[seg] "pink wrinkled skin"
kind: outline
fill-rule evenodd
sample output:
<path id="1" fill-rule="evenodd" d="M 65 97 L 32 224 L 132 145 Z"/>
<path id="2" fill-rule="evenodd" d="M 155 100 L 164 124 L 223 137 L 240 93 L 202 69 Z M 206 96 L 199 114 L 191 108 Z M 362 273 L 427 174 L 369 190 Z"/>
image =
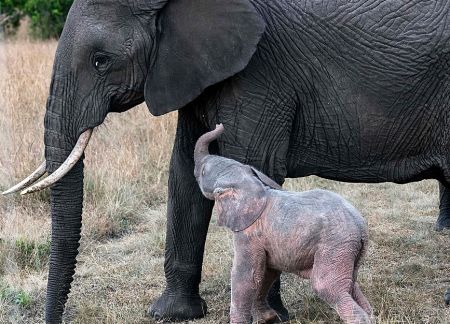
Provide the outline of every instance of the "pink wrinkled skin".
<path id="1" fill-rule="evenodd" d="M 357 210 L 339 195 L 325 190 L 315 190 L 299 193 L 271 189 L 265 186 L 265 206 L 260 217 L 246 229 L 234 232 L 234 258 L 232 272 L 232 300 L 230 310 L 230 323 L 248 323 L 252 320 L 259 323 L 276 321 L 277 313 L 269 307 L 266 299 L 269 288 L 281 272 L 289 272 L 310 279 L 313 290 L 336 311 L 345 323 L 358 324 L 370 323 L 371 307 L 356 282 L 358 268 L 368 244 L 366 223 Z M 240 217 L 227 212 L 221 204 L 222 199 L 219 195 L 216 199 L 221 217 Z M 246 206 L 247 214 L 252 206 Z"/>
<path id="2" fill-rule="evenodd" d="M 230 312 L 230 323 L 267 322 L 277 321 L 277 313 L 267 304 L 267 294 L 275 279 L 283 272 L 289 272 L 311 280 L 313 290 L 326 302 L 335 309 L 344 322 L 350 324 L 370 324 L 371 307 L 356 282 L 358 268 L 367 248 L 367 225 L 357 210 L 343 198 L 333 192 L 322 190 L 314 190 L 300 193 L 284 191 L 276 182 L 255 168 L 231 159 L 209 154 L 208 145 L 225 131 L 221 123 L 212 131 L 206 133 L 198 139 L 194 153 L 195 166 L 194 174 L 201 190 L 206 198 L 215 200 L 218 213 L 218 224 L 230 228 L 234 233 L 234 258 L 232 272 L 232 294 Z"/>

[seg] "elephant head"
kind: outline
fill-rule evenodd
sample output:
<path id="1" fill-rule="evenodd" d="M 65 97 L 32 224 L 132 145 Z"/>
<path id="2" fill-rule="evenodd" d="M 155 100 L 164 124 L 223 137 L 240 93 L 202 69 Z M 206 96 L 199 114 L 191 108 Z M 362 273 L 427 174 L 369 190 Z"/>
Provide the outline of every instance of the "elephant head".
<path id="1" fill-rule="evenodd" d="M 234 160 L 209 154 L 208 149 L 209 143 L 218 138 L 224 131 L 224 126 L 221 124 L 216 126 L 216 129 L 201 136 L 196 144 L 194 154 L 195 168 L 194 173 L 201 190 L 205 197 L 212 200 L 215 200 L 218 208 L 218 225 L 225 226 L 234 231 L 241 231 L 246 229 L 260 217 L 267 204 L 267 188 L 282 190 L 282 188 L 277 183 L 253 167 L 238 162 Z"/>
<path id="2" fill-rule="evenodd" d="M 52 239 L 46 306 L 46 322 L 60 322 L 74 274 L 80 236 L 83 195 L 83 152 L 95 127 L 99 126 L 110 112 L 122 112 L 144 101 L 153 115 L 161 115 L 181 108 L 196 98 L 207 87 L 223 80 L 242 70 L 249 62 L 265 29 L 264 22 L 249 0 L 75 0 L 70 10 L 55 56 L 50 92 L 47 103 L 45 119 L 45 160 L 39 168 L 23 181 L 6 192 L 10 193 L 24 189 L 21 193 L 28 193 L 51 186 Z M 34 183 L 47 171 L 50 175 L 40 182 Z"/>

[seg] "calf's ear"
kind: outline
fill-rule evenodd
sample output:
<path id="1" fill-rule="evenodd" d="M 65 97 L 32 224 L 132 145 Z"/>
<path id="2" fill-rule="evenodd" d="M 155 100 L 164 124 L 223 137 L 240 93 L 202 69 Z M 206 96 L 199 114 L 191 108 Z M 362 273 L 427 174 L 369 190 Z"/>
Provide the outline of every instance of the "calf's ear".
<path id="1" fill-rule="evenodd" d="M 267 203 L 267 199 L 264 194 L 264 191 L 260 191 L 256 193 L 249 194 L 242 190 L 234 188 L 230 188 L 224 189 L 215 190 L 215 197 L 218 214 L 218 226 L 225 226 L 236 232 L 243 231 L 254 223 L 261 215 L 265 208 Z"/>
<path id="2" fill-rule="evenodd" d="M 265 22 L 252 4 L 247 0 L 169 0 L 159 13 L 155 60 L 148 73 L 145 86 L 145 99 L 150 112 L 154 115 L 161 115 L 181 108 L 197 97 L 207 87 L 223 80 L 235 74 L 245 68 L 256 50 L 257 45 L 265 29 Z"/>
<path id="3" fill-rule="evenodd" d="M 273 180 L 266 175 L 255 168 L 253 167 L 251 167 L 251 169 L 254 175 L 264 184 L 268 186 L 273 189 L 282 190 L 283 190 L 281 186 Z"/>

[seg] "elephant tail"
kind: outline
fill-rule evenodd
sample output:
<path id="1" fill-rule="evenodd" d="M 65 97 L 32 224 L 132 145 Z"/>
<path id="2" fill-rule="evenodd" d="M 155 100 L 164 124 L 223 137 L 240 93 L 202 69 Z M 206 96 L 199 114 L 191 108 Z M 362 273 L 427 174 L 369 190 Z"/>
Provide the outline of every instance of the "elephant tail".
<path id="1" fill-rule="evenodd" d="M 358 271 L 363 260 L 367 252 L 368 244 L 368 237 L 367 232 L 365 229 L 362 234 L 361 240 L 360 243 L 361 243 L 360 248 L 357 255 L 356 256 L 354 265 L 353 280 L 354 284 L 357 280 L 357 277 Z"/>

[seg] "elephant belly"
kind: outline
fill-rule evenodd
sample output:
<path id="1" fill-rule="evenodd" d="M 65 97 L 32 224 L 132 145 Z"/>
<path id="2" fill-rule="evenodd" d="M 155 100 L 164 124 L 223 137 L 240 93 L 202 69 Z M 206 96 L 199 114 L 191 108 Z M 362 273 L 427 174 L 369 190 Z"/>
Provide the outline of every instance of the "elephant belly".
<path id="1" fill-rule="evenodd" d="M 352 87 L 351 82 L 347 82 L 347 89 L 340 89 L 341 97 L 331 97 L 325 89 L 322 94 L 318 94 L 318 100 L 325 104 L 310 103 L 306 107 L 301 106 L 293 126 L 287 160 L 287 177 L 315 175 L 335 180 L 355 182 L 396 182 L 401 183 L 433 178 L 450 183 L 450 174 L 448 166 L 448 158 L 450 154 L 450 149 L 448 139 L 449 131 L 445 121 L 449 118 L 447 110 L 432 97 L 428 100 L 416 98 L 414 100 L 391 93 L 387 87 L 378 91 L 393 100 L 382 99 L 371 95 L 367 89 Z M 445 103 L 450 102 L 450 98 L 446 98 Z"/>
<path id="2" fill-rule="evenodd" d="M 288 177 L 315 175 L 342 181 L 363 182 L 378 182 L 389 181 L 401 183 L 429 178 L 435 178 L 446 181 L 450 180 L 447 161 L 450 153 L 449 134 L 447 123 L 449 117 L 450 91 L 450 75 L 441 77 L 436 70 L 441 63 L 437 62 L 431 63 L 425 72 L 419 72 L 421 79 L 410 79 L 406 85 L 403 74 L 370 75 L 370 61 L 364 67 L 350 64 L 351 58 L 340 57 L 340 64 L 335 64 L 323 58 L 321 71 L 312 72 L 307 76 L 312 80 L 320 80 L 308 86 L 307 95 L 300 96 L 291 134 L 287 162 Z M 411 69 L 417 68 L 411 61 Z"/>
<path id="3" fill-rule="evenodd" d="M 268 267 L 274 269 L 284 272 L 300 274 L 300 273 L 307 274 L 313 267 L 315 254 L 320 243 L 320 224 L 305 222 L 305 224 L 295 223 L 288 219 L 282 222 L 283 217 L 281 218 L 271 214 L 270 218 L 278 218 L 280 221 L 273 222 L 269 221 L 271 230 L 265 232 L 265 238 L 266 242 L 265 247 Z M 287 211 L 285 215 L 290 215 Z M 314 218 L 313 214 L 310 215 Z"/>
<path id="4" fill-rule="evenodd" d="M 304 278 L 309 278 L 309 274 L 312 269 L 314 262 L 314 257 L 309 255 L 290 255 L 286 256 L 286 252 L 280 250 L 267 254 L 267 267 L 273 269 L 283 272 L 292 273 L 296 274 Z"/>
<path id="5" fill-rule="evenodd" d="M 328 137 L 311 138 L 306 140 L 299 135 L 297 148 L 291 146 L 287 161 L 287 177 L 299 177 L 311 175 L 315 175 L 334 180 L 353 182 L 392 182 L 403 183 L 433 178 L 446 182 L 450 182 L 450 175 L 448 163 L 449 150 L 447 144 L 432 140 L 430 134 L 426 134 L 421 138 L 414 138 L 413 134 L 407 134 L 403 137 L 395 135 L 388 139 L 384 139 L 380 136 L 366 137 L 355 128 L 343 131 L 356 137 L 347 139 L 344 135 L 334 134 Z M 429 140 L 427 148 L 418 147 L 423 140 Z"/>
<path id="6" fill-rule="evenodd" d="M 264 248 L 266 251 L 268 266 L 279 271 L 299 274 L 300 273 L 306 274 L 313 267 L 315 255 L 319 247 L 324 245 L 321 237 L 326 236 L 327 228 L 332 228 L 335 226 L 330 226 L 326 210 L 330 207 L 322 206 L 322 199 L 326 202 L 326 206 L 335 202 L 324 197 L 317 191 L 311 191 L 299 193 L 283 191 L 274 193 L 270 201 L 272 205 L 271 210 L 261 216 L 260 221 L 263 225 L 261 230 L 263 234 Z"/>

